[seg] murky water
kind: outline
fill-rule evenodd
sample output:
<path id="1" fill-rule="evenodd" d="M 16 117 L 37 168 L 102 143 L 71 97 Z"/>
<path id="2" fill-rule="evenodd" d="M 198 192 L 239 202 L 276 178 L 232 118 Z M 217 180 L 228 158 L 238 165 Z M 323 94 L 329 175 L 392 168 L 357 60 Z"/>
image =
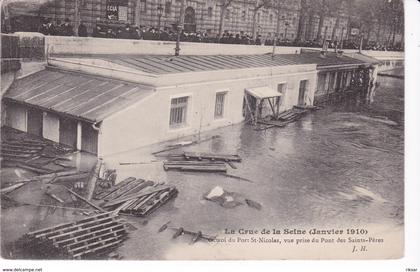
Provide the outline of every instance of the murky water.
<path id="1" fill-rule="evenodd" d="M 272 128 L 265 131 L 256 131 L 250 126 L 242 124 L 213 131 L 201 136 L 218 135 L 222 137 L 183 150 L 222 153 L 238 153 L 244 160 L 236 165 L 238 169 L 229 169 L 227 173 L 248 179 L 252 182 L 229 178 L 216 174 L 165 172 L 159 162 L 137 165 L 121 166 L 117 162 L 157 160 L 150 154 L 152 150 L 159 150 L 164 145 L 157 145 L 108 158 L 109 167 L 116 167 L 120 178 L 132 176 L 164 181 L 177 186 L 179 193 L 177 198 L 150 216 L 147 221 L 129 218 L 138 228 L 118 251 L 127 259 L 156 259 L 175 258 L 180 247 L 187 251 L 194 251 L 192 247 L 185 249 L 188 238 L 171 239 L 173 232 L 156 233 L 160 226 L 170 220 L 172 226 L 202 231 L 211 234 L 221 234 L 225 228 L 237 229 L 246 228 L 341 227 L 375 225 L 388 226 L 392 231 L 402 232 L 404 208 L 403 154 L 404 150 L 403 108 L 404 104 L 403 79 L 380 77 L 381 84 L 376 93 L 375 101 L 371 106 L 349 104 L 342 106 L 331 106 L 308 115 L 299 121 L 284 128 Z M 238 193 L 263 205 L 261 211 L 243 205 L 232 209 L 224 208 L 215 203 L 204 200 L 202 195 L 216 186 L 222 186 L 225 190 Z"/>

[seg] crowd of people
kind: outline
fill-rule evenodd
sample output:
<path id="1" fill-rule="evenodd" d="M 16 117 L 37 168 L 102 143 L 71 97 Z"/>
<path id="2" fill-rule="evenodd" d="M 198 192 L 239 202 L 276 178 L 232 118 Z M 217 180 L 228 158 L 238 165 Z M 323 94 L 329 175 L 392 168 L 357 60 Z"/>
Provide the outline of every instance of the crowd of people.
<path id="1" fill-rule="evenodd" d="M 180 34 L 180 41 L 187 42 L 217 43 L 230 44 L 262 45 L 271 46 L 276 42 L 276 45 L 281 46 L 311 47 L 318 48 L 322 48 L 322 41 L 313 40 L 311 41 L 296 41 L 283 38 L 278 40 L 271 37 L 264 38 L 257 34 L 255 38 L 251 35 L 245 32 L 233 33 L 226 31 L 220 37 L 201 31 L 187 32 L 182 30 Z M 105 38 L 128 39 L 161 40 L 159 41 L 176 41 L 178 34 L 176 28 L 166 27 L 159 29 L 154 27 L 134 26 L 127 24 L 123 26 L 112 26 L 108 24 L 97 23 L 93 30 L 92 37 Z M 68 19 L 61 23 L 54 24 L 51 20 L 45 19 L 37 31 L 46 35 L 74 36 L 87 37 L 88 33 L 86 25 L 82 22 L 75 33 L 73 27 Z M 358 42 L 344 40 L 342 45 L 337 41 L 326 40 L 328 48 L 358 49 L 361 44 Z M 380 50 L 384 51 L 397 50 L 402 50 L 400 45 L 394 46 L 387 46 L 377 43 L 371 42 L 363 45 L 363 49 L 370 50 Z"/>

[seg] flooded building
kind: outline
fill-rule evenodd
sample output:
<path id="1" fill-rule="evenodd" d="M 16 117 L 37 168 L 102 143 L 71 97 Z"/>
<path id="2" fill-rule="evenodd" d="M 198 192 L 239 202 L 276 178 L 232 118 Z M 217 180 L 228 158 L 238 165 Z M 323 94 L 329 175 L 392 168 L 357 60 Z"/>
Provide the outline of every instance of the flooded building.
<path id="1" fill-rule="evenodd" d="M 311 105 L 316 87 L 317 73 L 315 64 L 300 64 L 285 58 L 281 55 L 250 55 L 248 56 L 192 56 L 172 57 L 164 56 L 88 57 L 57 57 L 49 59 L 49 67 L 45 70 L 16 81 L 4 96 L 3 101 L 6 106 L 6 125 L 13 128 L 33 134 L 101 156 L 124 151 L 158 142 L 194 134 L 244 121 L 245 112 L 244 93 L 265 97 L 278 97 L 276 107 L 280 110 L 285 110 L 299 104 Z"/>
<path id="2" fill-rule="evenodd" d="M 355 92 L 359 91 L 368 94 L 372 86 L 376 81 L 378 67 L 381 62 L 373 58 L 359 53 L 345 54 L 342 52 L 326 52 L 322 55 L 319 51 L 309 50 L 302 50 L 302 54 L 291 54 L 283 55 L 285 58 L 302 64 L 307 63 L 312 63 L 316 64 L 317 73 L 317 84 L 314 99 L 314 104 L 323 103 L 334 99 L 338 96 L 350 92 Z"/>

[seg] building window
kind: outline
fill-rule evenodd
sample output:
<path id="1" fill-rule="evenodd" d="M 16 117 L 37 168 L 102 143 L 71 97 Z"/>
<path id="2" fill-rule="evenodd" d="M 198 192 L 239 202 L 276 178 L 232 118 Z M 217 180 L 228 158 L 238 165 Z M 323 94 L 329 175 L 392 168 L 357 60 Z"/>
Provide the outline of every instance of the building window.
<path id="1" fill-rule="evenodd" d="M 243 10 L 242 13 L 242 20 L 246 20 L 246 10 Z"/>
<path id="2" fill-rule="evenodd" d="M 207 14 L 210 19 L 213 15 L 213 8 L 212 7 L 208 7 Z"/>
<path id="3" fill-rule="evenodd" d="M 287 88 L 287 83 L 281 83 L 277 85 L 277 91 L 282 94 L 281 95 L 280 97 L 277 97 L 276 101 L 276 105 L 281 105 L 285 99 L 286 92 Z"/>
<path id="4" fill-rule="evenodd" d="M 224 106 L 225 102 L 226 92 L 218 92 L 220 93 L 216 93 L 215 110 L 214 116 L 216 119 L 223 118 L 224 116 Z"/>
<path id="5" fill-rule="evenodd" d="M 143 13 L 147 13 L 146 6 L 146 0 L 140 0 L 140 12 Z"/>
<path id="6" fill-rule="evenodd" d="M 165 4 L 165 14 L 168 15 L 171 13 L 171 7 L 172 3 L 169 1 L 168 0 Z"/>
<path id="7" fill-rule="evenodd" d="M 225 15 L 225 19 L 228 20 L 229 20 L 231 15 L 230 16 L 231 11 L 228 9 L 226 9 Z"/>
<path id="8" fill-rule="evenodd" d="M 271 13 L 269 16 L 269 23 L 272 24 L 273 22 L 273 16 Z"/>
<path id="9" fill-rule="evenodd" d="M 178 127 L 182 126 L 186 124 L 186 120 L 188 101 L 188 97 L 180 97 L 178 98 L 174 98 L 171 100 L 170 119 L 170 127 Z"/>
<path id="10" fill-rule="evenodd" d="M 285 94 L 287 87 L 287 83 L 281 83 L 277 85 L 277 89 L 279 93 L 281 93 L 283 95 Z"/>

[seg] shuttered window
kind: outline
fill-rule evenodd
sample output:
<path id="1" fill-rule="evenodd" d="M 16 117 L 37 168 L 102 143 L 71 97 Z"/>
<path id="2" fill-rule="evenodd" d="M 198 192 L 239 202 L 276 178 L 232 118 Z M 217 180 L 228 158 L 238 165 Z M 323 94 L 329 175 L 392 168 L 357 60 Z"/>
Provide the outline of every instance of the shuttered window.
<path id="1" fill-rule="evenodd" d="M 169 124 L 170 126 L 171 127 L 178 127 L 182 126 L 186 124 L 186 120 L 188 101 L 188 97 L 181 97 L 177 98 L 173 98 L 171 101 L 170 120 Z"/>
<path id="2" fill-rule="evenodd" d="M 215 118 L 223 118 L 224 114 L 224 108 L 226 92 L 220 92 L 216 94 L 215 109 L 215 115 L 214 113 Z"/>

